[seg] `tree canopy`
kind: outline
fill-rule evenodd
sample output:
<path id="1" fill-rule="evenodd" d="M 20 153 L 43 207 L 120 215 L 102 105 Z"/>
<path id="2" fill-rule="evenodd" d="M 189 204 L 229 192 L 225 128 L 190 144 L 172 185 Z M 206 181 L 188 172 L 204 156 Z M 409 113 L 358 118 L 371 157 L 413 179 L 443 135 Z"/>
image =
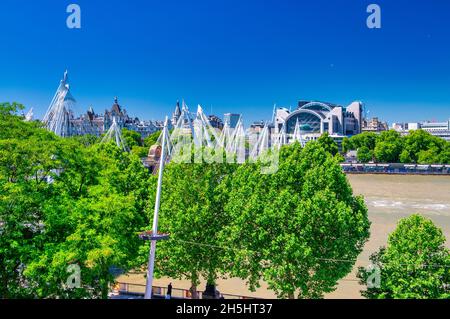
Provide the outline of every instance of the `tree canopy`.
<path id="1" fill-rule="evenodd" d="M 357 160 L 362 163 L 367 163 L 373 160 L 374 154 L 375 153 L 366 146 L 361 146 L 363 147 L 358 148 L 357 155 Z"/>
<path id="2" fill-rule="evenodd" d="M 276 169 L 267 174 L 265 157 L 239 165 L 211 161 L 207 156 L 226 156 L 221 150 L 201 149 L 205 159 L 199 163 L 193 153 L 181 154 L 192 161 L 172 161 L 164 171 L 159 229 L 170 234 L 170 240 L 159 242 L 156 258 L 156 275 L 191 280 L 194 297 L 201 276 L 212 285 L 220 276 L 235 276 L 245 279 L 250 289 L 255 289 L 263 279 L 280 298 L 318 298 L 336 289 L 337 281 L 349 273 L 369 236 L 370 224 L 363 198 L 355 196 L 340 166 L 337 144 L 326 134 L 315 142 L 309 142 L 303 149 L 299 143 L 281 147 Z M 138 150 L 157 140 L 157 133 L 143 141 L 134 132 L 124 131 L 125 138 L 132 148 L 132 153 L 124 152 L 113 143 L 101 144 L 96 136 L 61 138 L 45 130 L 39 122 L 25 122 L 16 112 L 24 107 L 17 103 L 0 103 L 0 258 L 0 298 L 106 298 L 117 268 L 126 271 L 146 266 L 149 248 L 136 236 L 141 230 L 148 229 L 152 221 L 156 187 L 156 180 L 141 163 Z M 449 298 L 448 291 L 440 287 L 449 281 L 449 251 L 445 247 L 443 234 L 428 220 L 415 215 L 401 221 L 396 231 L 390 235 L 387 248 L 383 248 L 370 259 L 382 269 L 382 288 L 368 288 L 364 295 L 370 298 Z M 372 133 L 346 140 L 344 144 L 358 145 L 358 158 L 363 161 L 374 157 L 387 160 L 444 161 L 450 156 L 449 143 L 418 131 L 404 138 L 394 132 L 382 133 L 374 139 Z M 77 288 L 66 284 L 73 265 L 79 266 L 81 283 Z M 371 274 L 361 269 L 358 275 L 363 281 Z M 439 266 L 431 271 L 429 265 Z"/>
<path id="3" fill-rule="evenodd" d="M 158 276 L 168 276 L 172 278 L 186 279 L 191 282 L 194 297 L 201 277 L 207 279 L 208 283 L 214 284 L 219 275 L 226 271 L 223 260 L 224 250 L 213 247 L 220 245 L 218 235 L 221 229 L 229 222 L 222 211 L 227 198 L 226 193 L 222 193 L 219 187 L 223 182 L 224 178 L 233 172 L 236 164 L 220 163 L 194 163 L 194 156 L 193 152 L 190 163 L 172 161 L 164 170 L 160 213 L 159 218 L 159 229 L 163 232 L 170 233 L 170 240 L 158 242 L 155 271 Z M 156 177 L 151 188 L 153 195 L 156 188 Z M 144 257 L 148 256 L 148 245 L 143 252 Z M 153 210 L 150 217 L 153 218 Z M 152 194 L 151 199 L 155 198 Z"/>
<path id="4" fill-rule="evenodd" d="M 303 150 L 298 143 L 281 148 L 279 170 L 275 174 L 263 175 L 260 170 L 261 163 L 247 163 L 237 169 L 230 182 L 229 199 L 225 207 L 225 213 L 230 222 L 221 232 L 221 241 L 232 249 L 227 250 L 232 274 L 247 280 L 250 290 L 258 287 L 261 280 L 266 281 L 271 289 L 280 297 L 318 298 L 335 289 L 338 280 L 350 272 L 353 264 L 336 262 L 333 260 L 342 259 L 355 260 L 369 236 L 369 222 L 365 205 L 362 198 L 353 196 L 351 188 L 336 159 L 317 142 L 309 142 Z"/>
<path id="5" fill-rule="evenodd" d="M 144 141 L 141 136 L 141 134 L 135 131 L 124 128 L 122 130 L 122 135 L 129 150 L 134 154 L 141 158 L 145 157 L 149 154 L 148 153 L 150 147 L 145 145 Z"/>
<path id="6" fill-rule="evenodd" d="M 338 154 L 338 146 L 336 142 L 330 137 L 328 133 L 324 133 L 317 139 L 318 143 L 328 152 L 333 156 Z"/>
<path id="7" fill-rule="evenodd" d="M 144 139 L 144 145 L 149 148 L 157 143 L 159 136 L 160 138 L 161 132 L 162 131 L 156 131 L 156 132 L 150 135 Z"/>
<path id="8" fill-rule="evenodd" d="M 109 290 L 109 285 L 114 279 L 111 268 L 116 267 L 127 270 L 135 266 L 139 248 L 142 244 L 136 234 L 150 223 L 144 213 L 148 199 L 149 174 L 136 156 L 122 151 L 113 144 L 92 144 L 76 138 L 63 139 L 41 128 L 39 123 L 25 122 L 16 114 L 19 104 L 0 104 L 0 265 L 0 298 L 57 298 L 106 297 Z M 79 265 L 81 272 L 81 287 L 71 288 L 64 285 L 71 274 L 70 265 Z"/>
<path id="9" fill-rule="evenodd" d="M 368 284 L 373 271 L 359 268 L 358 276 L 361 280 L 361 284 L 369 286 L 362 292 L 363 296 L 374 299 L 411 298 L 417 299 L 426 298 L 434 299 L 439 298 L 446 299 L 450 298 L 450 289 L 446 286 L 450 281 L 450 252 L 445 246 L 445 238 L 441 230 L 434 225 L 432 221 L 416 214 L 401 220 L 394 232 L 389 235 L 387 247 L 383 247 L 369 258 L 380 271 L 380 276 L 379 286 Z"/>
<path id="10" fill-rule="evenodd" d="M 380 134 L 370 132 L 366 132 L 348 138 L 344 138 L 342 145 L 343 152 L 347 152 L 353 150 L 361 151 L 361 162 L 366 162 L 370 154 L 372 155 L 374 160 L 378 162 L 391 163 L 398 163 L 441 164 L 450 164 L 450 142 L 438 137 L 434 136 L 427 132 L 419 129 L 410 131 L 408 135 L 402 136 L 397 132 L 393 130 L 381 132 Z"/>

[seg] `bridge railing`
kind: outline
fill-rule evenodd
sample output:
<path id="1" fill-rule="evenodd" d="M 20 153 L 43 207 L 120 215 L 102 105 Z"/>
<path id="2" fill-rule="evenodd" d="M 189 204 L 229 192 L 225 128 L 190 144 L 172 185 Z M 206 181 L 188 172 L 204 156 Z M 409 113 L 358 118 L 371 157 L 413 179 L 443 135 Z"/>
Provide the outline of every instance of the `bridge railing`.
<path id="1" fill-rule="evenodd" d="M 143 297 L 145 293 L 145 285 L 141 284 L 130 283 L 124 282 L 117 282 L 113 289 L 113 292 L 123 295 L 129 295 L 139 297 Z M 188 289 L 176 288 L 172 288 L 172 298 L 177 299 L 192 299 L 191 293 Z M 167 293 L 167 287 L 157 286 L 152 286 L 154 297 L 164 298 Z M 225 299 L 257 299 L 254 297 L 245 296 L 239 295 L 229 294 L 221 293 Z M 202 299 L 203 295 L 202 290 L 197 292 L 199 299 Z"/>

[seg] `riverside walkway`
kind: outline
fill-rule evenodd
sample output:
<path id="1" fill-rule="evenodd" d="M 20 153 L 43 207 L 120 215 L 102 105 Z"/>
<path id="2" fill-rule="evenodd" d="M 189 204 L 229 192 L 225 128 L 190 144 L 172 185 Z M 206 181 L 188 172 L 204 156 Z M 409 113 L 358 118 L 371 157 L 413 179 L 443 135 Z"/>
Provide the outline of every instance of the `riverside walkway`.
<path id="1" fill-rule="evenodd" d="M 143 299 L 145 292 L 145 285 L 141 284 L 122 282 L 118 282 L 115 288 L 110 295 L 108 299 Z M 186 289 L 176 288 L 172 288 L 172 299 L 192 299 L 190 291 Z M 153 299 L 165 299 L 167 292 L 167 287 L 153 286 Z M 255 297 L 237 295 L 221 293 L 224 299 L 255 299 Z M 203 292 L 198 290 L 198 299 L 204 299 Z"/>
<path id="2" fill-rule="evenodd" d="M 416 175 L 450 175 L 450 165 L 445 165 L 439 164 L 431 165 L 409 164 L 396 164 L 370 163 L 366 164 L 358 163 L 342 163 L 341 166 L 344 172 L 351 174 L 390 174 L 409 175 L 407 174 Z"/>

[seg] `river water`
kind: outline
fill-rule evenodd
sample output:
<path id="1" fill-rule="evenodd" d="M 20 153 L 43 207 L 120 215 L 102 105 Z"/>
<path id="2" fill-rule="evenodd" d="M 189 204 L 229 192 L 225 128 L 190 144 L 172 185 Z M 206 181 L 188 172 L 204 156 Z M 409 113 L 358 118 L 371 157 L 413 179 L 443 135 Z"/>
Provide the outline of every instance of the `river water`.
<path id="1" fill-rule="evenodd" d="M 367 266 L 369 262 L 369 256 L 378 250 L 380 246 L 386 245 L 388 236 L 395 228 L 399 220 L 414 213 L 419 213 L 433 221 L 443 232 L 447 239 L 446 245 L 450 248 L 450 176 L 391 175 L 347 175 L 354 192 L 354 194 L 363 195 L 369 212 L 369 218 L 371 222 L 371 236 L 358 259 L 354 269 L 347 277 L 340 281 L 336 291 L 327 295 L 326 298 L 361 298 L 360 291 L 363 287 L 359 285 L 358 281 L 355 275 L 358 266 Z M 224 280 L 218 280 L 218 290 L 224 293 L 264 298 L 276 298 L 272 291 L 268 290 L 266 285 L 262 283 L 261 288 L 254 292 L 248 291 L 243 280 L 233 278 Z M 189 282 L 182 280 L 174 280 L 167 278 L 162 278 L 154 281 L 154 285 L 166 287 L 170 281 L 177 288 L 189 289 Z M 142 274 L 122 276 L 117 280 L 125 282 L 145 284 L 145 280 Z M 198 289 L 204 289 L 206 283 L 202 282 Z"/>
<path id="2" fill-rule="evenodd" d="M 450 248 L 450 176 L 393 175 L 347 175 L 355 194 L 363 195 L 369 212 L 369 218 L 372 223 L 371 228 L 371 236 L 357 262 L 357 266 L 367 266 L 369 262 L 369 256 L 387 243 L 389 233 L 394 231 L 399 220 L 413 214 L 418 213 L 432 220 L 443 232 L 447 239 L 446 245 Z M 340 283 L 337 290 L 326 297 L 332 298 L 361 298 L 360 293 L 361 287 L 358 283 L 355 276 L 356 269 Z"/>

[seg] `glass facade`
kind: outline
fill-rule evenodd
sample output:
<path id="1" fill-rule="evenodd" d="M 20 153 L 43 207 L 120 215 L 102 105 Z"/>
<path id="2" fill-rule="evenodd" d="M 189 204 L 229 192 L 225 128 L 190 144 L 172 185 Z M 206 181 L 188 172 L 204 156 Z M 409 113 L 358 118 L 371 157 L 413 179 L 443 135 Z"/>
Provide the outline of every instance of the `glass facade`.
<path id="1" fill-rule="evenodd" d="M 323 112 L 327 113 L 330 112 L 331 108 L 327 106 L 322 103 L 316 103 L 312 102 L 314 103 L 310 103 L 303 106 L 300 108 L 305 109 L 312 110 L 318 112 Z"/>
<path id="2" fill-rule="evenodd" d="M 294 134 L 295 126 L 298 120 L 302 134 L 317 133 L 321 133 L 321 118 L 317 115 L 310 113 L 302 112 L 292 116 L 287 122 L 286 132 L 289 134 Z"/>

